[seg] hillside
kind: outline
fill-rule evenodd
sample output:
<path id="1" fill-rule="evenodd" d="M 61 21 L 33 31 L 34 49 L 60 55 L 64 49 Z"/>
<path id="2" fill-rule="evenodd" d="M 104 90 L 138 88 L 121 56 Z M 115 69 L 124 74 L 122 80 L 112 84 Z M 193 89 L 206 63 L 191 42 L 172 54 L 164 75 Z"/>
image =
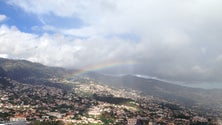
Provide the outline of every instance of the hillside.
<path id="1" fill-rule="evenodd" d="M 70 69 L 66 69 L 58 67 L 51 67 L 43 65 L 38 63 L 34 63 L 24 60 L 15 60 L 0 58 L 0 76 L 5 76 L 16 81 L 28 84 L 37 85 L 44 85 L 54 87 L 62 88 L 67 90 L 71 90 L 72 85 L 68 84 L 64 84 L 61 79 L 74 79 L 83 77 L 87 77 L 103 84 L 119 88 L 126 88 L 141 91 L 143 95 L 152 95 L 152 96 L 164 99 L 184 105 L 190 107 L 195 107 L 207 109 L 212 110 L 210 109 L 215 109 L 216 111 L 221 110 L 222 99 L 220 95 L 222 94 L 220 90 L 215 89 L 209 90 L 194 88 L 186 87 L 173 84 L 155 79 L 149 78 L 143 78 L 131 75 L 116 76 L 106 75 L 101 74 L 94 72 L 90 72 L 86 73 L 81 76 L 74 76 L 68 75 L 76 70 Z M 69 78 L 63 76 L 69 76 Z M 58 79 L 53 81 L 52 79 Z"/>
<path id="2" fill-rule="evenodd" d="M 184 87 L 168 83 L 153 79 L 145 79 L 130 75 L 121 76 L 121 77 L 103 75 L 93 72 L 87 73 L 80 76 L 63 77 L 76 70 L 69 70 L 61 68 L 44 66 L 44 65 L 23 60 L 0 59 L 0 120 L 7 121 L 11 118 L 19 116 L 19 117 L 23 116 L 29 124 L 31 122 L 37 123 L 42 120 L 55 121 L 63 119 L 62 121 L 75 123 L 78 122 L 82 124 L 94 123 L 103 124 L 127 124 L 128 121 L 134 119 L 143 124 L 153 123 L 162 124 L 172 123 L 179 124 L 179 123 L 186 124 L 190 123 L 195 124 L 205 124 L 209 123 L 213 124 L 217 122 L 217 118 L 220 112 L 211 111 L 207 110 L 207 107 L 202 107 L 208 105 L 203 98 L 207 96 L 211 99 L 209 104 L 220 104 L 220 100 L 216 103 L 212 96 L 216 93 L 207 90 Z M 215 98 L 219 98 L 220 91 L 217 91 Z M 193 108 L 193 106 L 197 106 L 197 108 Z"/>
<path id="3" fill-rule="evenodd" d="M 19 82 L 30 84 L 43 85 L 60 87 L 69 89 L 68 88 L 70 87 L 68 87 L 63 84 L 56 83 L 49 80 L 51 78 L 60 78 L 69 73 L 70 71 L 66 69 L 57 67 L 51 67 L 43 65 L 39 63 L 35 63 L 24 60 L 14 60 L 2 58 L 0 58 L 0 76 L 5 76 L 11 79 L 15 80 Z"/>
<path id="4" fill-rule="evenodd" d="M 153 96 L 165 99 L 190 107 L 197 107 L 201 109 L 201 110 L 205 110 L 212 111 L 212 108 L 215 112 L 220 111 L 222 111 L 222 97 L 221 99 L 222 91 L 219 89 L 203 89 L 186 87 L 166 82 L 161 81 L 156 79 L 148 78 L 143 78 L 130 75 L 116 76 L 106 75 L 90 72 L 92 73 L 89 73 L 85 74 L 85 76 L 107 85 L 114 86 L 120 88 L 127 88 L 134 89 L 140 91 L 145 95 L 153 95 Z"/>

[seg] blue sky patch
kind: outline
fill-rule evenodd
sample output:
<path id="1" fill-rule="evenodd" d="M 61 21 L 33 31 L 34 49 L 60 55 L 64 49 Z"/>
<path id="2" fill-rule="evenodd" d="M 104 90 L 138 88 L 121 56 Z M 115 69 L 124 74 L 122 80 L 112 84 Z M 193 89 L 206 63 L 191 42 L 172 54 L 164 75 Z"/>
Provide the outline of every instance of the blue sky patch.
<path id="1" fill-rule="evenodd" d="M 79 28 L 83 27 L 84 24 L 82 20 L 81 19 L 72 17 L 73 18 L 67 17 L 58 17 L 51 13 L 39 16 L 35 14 L 25 12 L 25 11 L 18 7 L 8 4 L 4 1 L 0 1 L 0 14 L 3 14 L 7 16 L 7 21 L 3 22 L 7 25 L 10 26 L 16 26 L 19 30 L 23 32 L 39 34 L 46 33 L 46 32 L 51 34 L 52 33 L 57 31 L 45 31 L 41 28 L 39 27 L 42 27 L 46 25 L 52 26 L 58 29 L 64 29 Z M 34 28 L 32 27 L 38 27 L 39 29 L 37 30 Z"/>
<path id="2" fill-rule="evenodd" d="M 26 13 L 21 9 L 17 7 L 12 6 L 7 4 L 3 1 L 0 1 L 0 14 L 2 14 L 6 15 L 8 19 L 7 20 L 6 22 L 5 20 L 5 24 L 9 25 L 10 26 L 15 26 L 20 30 L 24 32 L 32 32 L 32 31 L 31 27 L 34 26 L 38 25 L 41 26 L 42 24 L 38 19 L 37 17 L 31 14 L 27 13 Z"/>

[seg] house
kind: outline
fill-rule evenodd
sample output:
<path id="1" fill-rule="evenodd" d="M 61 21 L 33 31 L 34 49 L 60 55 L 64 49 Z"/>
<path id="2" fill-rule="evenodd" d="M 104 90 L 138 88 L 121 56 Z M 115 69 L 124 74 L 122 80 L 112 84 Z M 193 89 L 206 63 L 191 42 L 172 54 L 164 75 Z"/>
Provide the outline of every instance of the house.
<path id="1" fill-rule="evenodd" d="M 137 125 L 137 119 L 135 118 L 129 118 L 127 121 L 127 125 Z"/>
<path id="2" fill-rule="evenodd" d="M 22 121 L 26 121 L 26 117 L 20 116 L 14 116 L 16 117 L 11 117 L 10 120 L 12 122 Z"/>

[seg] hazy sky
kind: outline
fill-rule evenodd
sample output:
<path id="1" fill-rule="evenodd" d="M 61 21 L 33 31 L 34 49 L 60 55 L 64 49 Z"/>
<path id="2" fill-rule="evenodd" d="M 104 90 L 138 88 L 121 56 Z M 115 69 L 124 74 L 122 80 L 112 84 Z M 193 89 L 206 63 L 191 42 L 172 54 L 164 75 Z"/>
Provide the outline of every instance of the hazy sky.
<path id="1" fill-rule="evenodd" d="M 182 81 L 222 82 L 222 0 L 0 0 L 0 57 L 19 59 L 26 59 L 32 61 L 39 62 L 48 65 L 79 68 L 111 61 L 133 61 L 137 63 L 133 68 L 134 72 L 158 77 L 168 79 L 172 79 Z"/>

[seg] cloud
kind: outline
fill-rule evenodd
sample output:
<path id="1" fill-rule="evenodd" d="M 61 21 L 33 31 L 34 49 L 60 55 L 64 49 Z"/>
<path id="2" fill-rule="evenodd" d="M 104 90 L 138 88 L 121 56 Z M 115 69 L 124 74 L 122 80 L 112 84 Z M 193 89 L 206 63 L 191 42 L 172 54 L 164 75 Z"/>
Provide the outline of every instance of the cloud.
<path id="1" fill-rule="evenodd" d="M 7 18 L 7 16 L 5 15 L 0 14 L 0 22 L 2 22 L 6 20 Z"/>
<path id="2" fill-rule="evenodd" d="M 15 27 L 11 27 L 4 25 L 0 27 L 0 45 L 5 47 L 0 49 L 0 53 L 7 53 L 9 57 L 18 58 L 22 58 L 43 63 L 48 65 L 52 65 L 70 67 L 85 67 L 83 66 L 99 63 L 109 60 L 132 60 L 138 62 L 137 66 L 133 67 L 133 72 L 146 74 L 150 76 L 156 76 L 160 78 L 183 81 L 222 81 L 222 78 L 217 74 L 222 74 L 222 63 L 218 63 L 222 54 L 221 46 L 222 34 L 222 0 L 215 0 L 211 1 L 207 0 L 143 0 L 138 1 L 130 0 L 94 0 L 96 1 L 86 0 L 82 1 L 76 0 L 41 0 L 37 1 L 23 0 L 9 0 L 8 4 L 22 9 L 27 13 L 35 15 L 43 22 L 43 26 L 37 26 L 31 27 L 35 30 L 42 30 L 46 34 L 38 35 L 30 33 L 24 33 Z M 81 26 L 77 27 L 65 24 L 64 27 L 59 27 L 50 20 L 52 16 L 57 19 L 69 19 L 69 22 L 80 20 Z M 122 37 L 125 33 L 130 36 L 126 36 Z M 51 34 L 46 32 L 54 32 Z M 136 37 L 129 37 L 132 35 Z"/>
<path id="3" fill-rule="evenodd" d="M 8 55 L 6 54 L 0 54 L 0 58 L 8 58 Z"/>
<path id="4" fill-rule="evenodd" d="M 50 34 L 36 35 L 29 33 L 25 33 L 20 31 L 15 27 L 9 27 L 3 24 L 0 28 L 0 45 L 5 47 L 0 47 L 0 53 L 7 53 L 9 58 L 27 59 L 31 61 L 40 62 L 49 65 L 78 68 L 83 66 L 92 65 L 96 63 L 100 63 L 109 60 L 115 60 L 117 56 L 124 56 L 122 51 L 123 51 L 123 47 L 129 46 L 129 44 L 121 41 L 121 40 L 112 41 L 110 40 L 106 40 L 102 38 L 80 39 L 71 39 L 67 38 L 63 35 L 59 34 L 55 34 L 51 35 Z M 129 49 L 133 46 L 131 46 L 127 49 Z"/>

